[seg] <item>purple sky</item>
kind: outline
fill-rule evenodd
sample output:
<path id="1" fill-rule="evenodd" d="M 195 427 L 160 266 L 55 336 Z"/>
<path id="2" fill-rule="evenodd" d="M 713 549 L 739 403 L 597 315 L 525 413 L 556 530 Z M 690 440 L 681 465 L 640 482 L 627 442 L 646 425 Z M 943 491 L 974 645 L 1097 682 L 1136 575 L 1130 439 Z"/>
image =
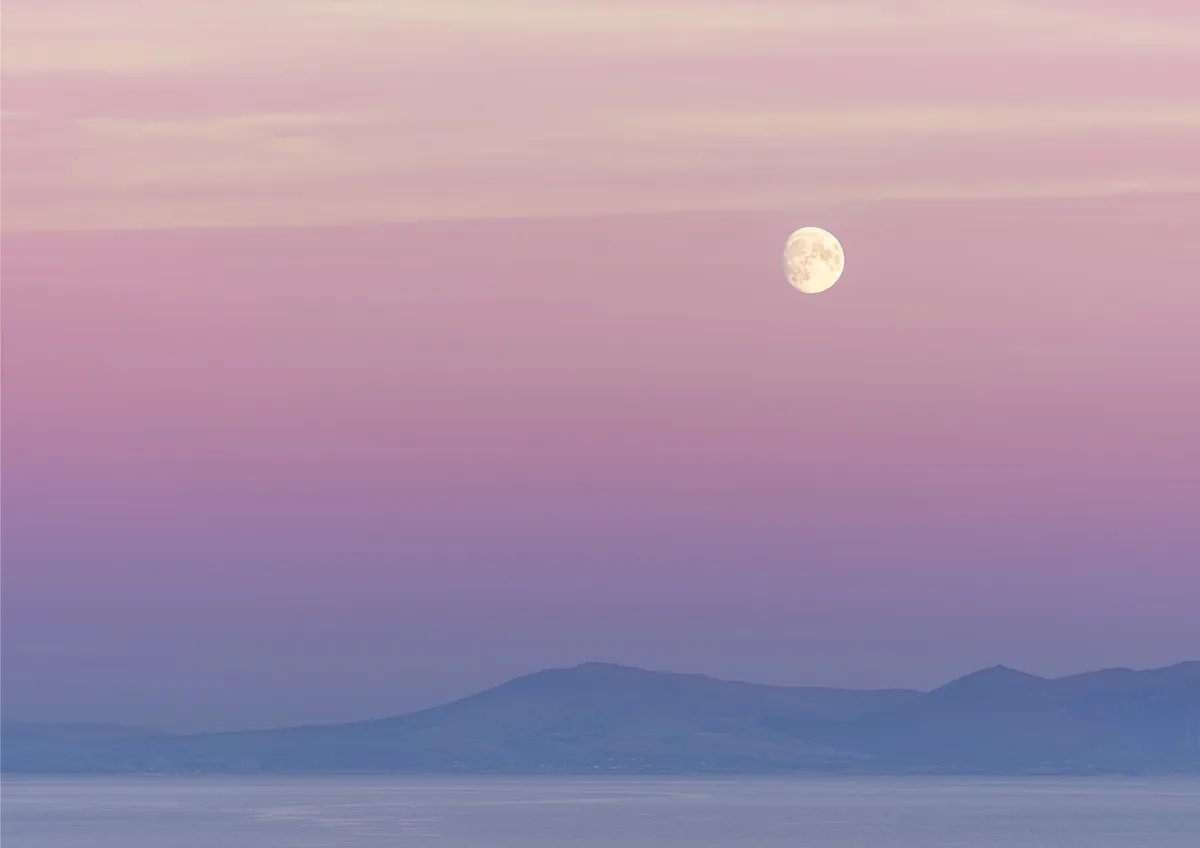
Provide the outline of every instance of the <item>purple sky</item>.
<path id="1" fill-rule="evenodd" d="M 542 667 L 599 660 L 776 683 L 925 687 L 997 661 L 1045 674 L 1198 658 L 1200 578 L 1200 379 L 1200 239 L 1200 109 L 1189 81 L 1200 77 L 1200 15 L 1190 2 L 737 3 L 346 2 L 136 3 L 14 0 L 5 4 L 3 685 L 6 716 L 215 728 L 373 717 L 433 703 Z M 834 231 L 847 252 L 845 277 L 825 295 L 801 296 L 784 282 L 779 252 L 790 229 L 812 223 Z"/>

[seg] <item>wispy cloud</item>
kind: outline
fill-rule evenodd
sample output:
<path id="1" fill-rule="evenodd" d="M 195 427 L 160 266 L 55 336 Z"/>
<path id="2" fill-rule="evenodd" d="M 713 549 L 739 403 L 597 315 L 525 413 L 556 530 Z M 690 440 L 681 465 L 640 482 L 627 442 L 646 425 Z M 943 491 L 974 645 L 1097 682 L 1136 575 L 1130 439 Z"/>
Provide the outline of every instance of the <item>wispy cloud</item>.
<path id="1" fill-rule="evenodd" d="M 1200 143 L 1200 110 L 1156 108 L 1085 111 L 879 109 L 817 109 L 770 112 L 739 111 L 559 114 L 517 127 L 468 122 L 453 132 L 429 130 L 416 116 L 401 114 L 273 114 L 185 120 L 79 119 L 59 132 L 72 140 L 59 149 L 59 165 L 11 175 L 9 188 L 23 199 L 9 210 L 9 228 L 195 226 L 359 222 L 445 218 L 630 212 L 682 208 L 720 209 L 853 199 L 942 196 L 995 196 L 1006 180 L 1017 194 L 1036 196 L 1110 191 L 1113 185 L 1159 191 L 1195 186 L 1200 170 L 1177 174 L 1138 163 L 1139 155 L 1125 155 L 1129 139 L 1170 130 Z M 1060 163 L 1043 182 L 1032 181 L 1040 162 L 1027 160 L 1039 140 L 1052 139 L 1060 146 L 1073 135 L 1095 147 L 1107 135 L 1127 161 L 1099 172 Z M 1002 165 L 1015 152 L 1026 156 L 1025 164 Z"/>
<path id="2" fill-rule="evenodd" d="M 998 0 L 816 0 L 770 0 L 687 2 L 683 0 L 580 0 L 570 3 L 535 0 L 183 0 L 151 4 L 135 0 L 111 0 L 102 4 L 80 0 L 10 0 L 5 9 L 6 46 L 2 62 L 7 73 L 171 73 L 271 67 L 288 70 L 346 64 L 371 66 L 403 56 L 417 57 L 455 46 L 480 48 L 493 59 L 511 51 L 579 58 L 590 56 L 619 57 L 630 53 L 719 55 L 732 51 L 832 53 L 991 50 L 1022 49 L 1200 51 L 1200 20 L 1173 21 L 1053 3 Z"/>
<path id="3" fill-rule="evenodd" d="M 5 112 L 5 229 L 350 223 L 431 218 L 760 207 L 812 200 L 945 196 L 1031 195 L 1188 190 L 1200 176 L 1191 145 L 1200 146 L 1200 109 L 1185 87 L 1114 94 L 1130 73 L 1126 51 L 1149 51 L 1186 69 L 1200 70 L 1200 21 L 1121 15 L 1078 4 L 923 0 L 823 2 L 546 2 L 531 0 L 180 0 L 158 3 L 12 0 L 5 8 L 7 96 L 14 108 Z M 1095 70 L 1085 96 L 1054 96 L 1051 74 L 1085 56 Z M 972 72 L 984 91 L 945 83 Z M 1043 70 L 1022 73 L 1022 63 L 1043 56 Z"/>
<path id="4" fill-rule="evenodd" d="M 898 138 L 939 139 L 976 136 L 989 138 L 1024 137 L 1070 133 L 1136 134 L 1156 130 L 1200 130 L 1200 103 L 1165 106 L 1119 106 L 1108 108 L 1041 108 L 925 106 L 882 108 L 842 108 L 716 109 L 685 112 L 658 110 L 635 115 L 611 115 L 602 120 L 615 136 L 638 136 L 648 141 L 665 133 L 677 139 L 702 138 L 710 142 L 756 145 L 796 142 L 829 141 L 839 142 L 872 140 L 884 143 Z"/>

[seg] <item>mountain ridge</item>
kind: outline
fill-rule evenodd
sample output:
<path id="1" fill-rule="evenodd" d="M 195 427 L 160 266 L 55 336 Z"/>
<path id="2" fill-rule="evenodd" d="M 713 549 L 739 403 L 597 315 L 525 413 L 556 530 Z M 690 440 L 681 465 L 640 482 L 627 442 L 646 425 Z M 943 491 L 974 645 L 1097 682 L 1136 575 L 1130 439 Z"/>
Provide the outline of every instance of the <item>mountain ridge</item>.
<path id="1" fill-rule="evenodd" d="M 363 721 L 217 733 L 173 734 L 110 725 L 3 723 L 0 765 L 8 773 L 751 773 L 840 772 L 1101 773 L 1200 772 L 1200 661 L 1146 670 L 1108 669 L 1049 679 L 999 665 L 973 672 L 927 692 L 901 689 L 864 690 L 759 684 L 595 662 L 533 672 L 434 708 Z"/>

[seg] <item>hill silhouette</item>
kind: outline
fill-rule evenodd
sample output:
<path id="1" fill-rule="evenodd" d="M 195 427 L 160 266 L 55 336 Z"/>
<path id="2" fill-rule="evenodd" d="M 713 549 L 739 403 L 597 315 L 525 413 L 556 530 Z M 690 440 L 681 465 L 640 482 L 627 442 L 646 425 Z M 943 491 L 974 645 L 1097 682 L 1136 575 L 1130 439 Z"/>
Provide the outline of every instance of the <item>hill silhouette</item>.
<path id="1" fill-rule="evenodd" d="M 0 762 L 6 772 L 337 773 L 640 773 L 943 772 L 1014 773 L 1200 772 L 1200 661 L 1147 671 L 1112 669 L 1050 680 L 999 666 L 967 675 L 930 692 L 769 686 L 595 663 L 534 673 L 448 704 L 400 716 L 369 721 L 242 732 L 175 735 L 111 726 L 4 724 Z"/>

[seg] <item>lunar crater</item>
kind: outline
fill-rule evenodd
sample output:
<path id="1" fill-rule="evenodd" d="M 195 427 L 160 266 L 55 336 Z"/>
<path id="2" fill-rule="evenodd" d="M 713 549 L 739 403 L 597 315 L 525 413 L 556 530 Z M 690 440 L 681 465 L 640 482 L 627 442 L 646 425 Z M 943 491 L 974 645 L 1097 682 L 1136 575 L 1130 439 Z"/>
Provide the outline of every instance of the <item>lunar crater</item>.
<path id="1" fill-rule="evenodd" d="M 831 233 L 818 227 L 804 227 L 789 235 L 784 251 L 784 267 L 788 282 L 801 292 L 813 294 L 825 291 L 837 282 L 844 269 L 844 253 L 841 245 Z"/>

